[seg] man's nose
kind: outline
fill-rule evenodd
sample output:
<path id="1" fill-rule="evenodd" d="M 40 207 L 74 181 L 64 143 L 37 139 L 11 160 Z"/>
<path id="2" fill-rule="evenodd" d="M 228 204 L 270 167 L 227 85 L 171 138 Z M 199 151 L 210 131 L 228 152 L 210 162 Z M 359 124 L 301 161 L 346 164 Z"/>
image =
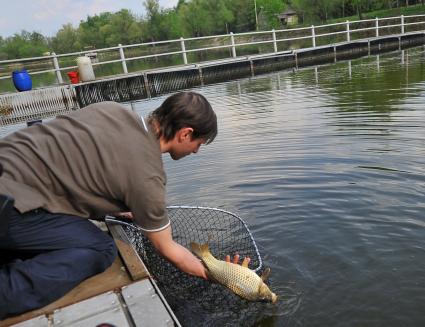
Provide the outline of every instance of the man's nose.
<path id="1" fill-rule="evenodd" d="M 194 155 L 195 154 L 199 151 L 200 147 L 200 145 L 195 149 L 193 151 Z"/>

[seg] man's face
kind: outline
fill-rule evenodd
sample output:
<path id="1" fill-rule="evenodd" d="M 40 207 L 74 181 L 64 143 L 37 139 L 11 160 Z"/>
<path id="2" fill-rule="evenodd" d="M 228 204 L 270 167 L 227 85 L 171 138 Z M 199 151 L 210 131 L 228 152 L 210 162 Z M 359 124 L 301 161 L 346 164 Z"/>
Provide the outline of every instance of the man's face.
<path id="1" fill-rule="evenodd" d="M 193 153 L 197 153 L 199 151 L 201 144 L 205 144 L 205 140 L 201 138 L 196 139 L 192 139 L 191 135 L 188 136 L 190 137 L 186 137 L 175 143 L 173 147 L 169 150 L 170 155 L 174 160 L 178 160 L 184 157 Z"/>

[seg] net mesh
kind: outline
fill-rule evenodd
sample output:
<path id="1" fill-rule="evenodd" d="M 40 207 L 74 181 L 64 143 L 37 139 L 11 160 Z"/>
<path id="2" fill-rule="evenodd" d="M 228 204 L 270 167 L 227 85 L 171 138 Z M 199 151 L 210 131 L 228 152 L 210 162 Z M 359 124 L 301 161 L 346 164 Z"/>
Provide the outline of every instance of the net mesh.
<path id="1" fill-rule="evenodd" d="M 185 326 L 231 326 L 243 324 L 249 326 L 242 321 L 252 321 L 257 312 L 261 311 L 262 303 L 245 301 L 223 286 L 188 275 L 182 272 L 159 255 L 141 231 L 134 226 L 127 226 L 123 228 L 136 249 L 179 320 Z M 174 240 L 189 249 L 190 242 L 209 243 L 210 251 L 217 258 L 223 261 L 227 253 L 233 257 L 236 253 L 251 258 L 249 268 L 259 273 L 263 270 L 262 261 L 254 240 L 248 228 L 241 218 L 229 212 L 219 209 L 199 207 L 167 207 L 168 213 L 171 223 Z"/>

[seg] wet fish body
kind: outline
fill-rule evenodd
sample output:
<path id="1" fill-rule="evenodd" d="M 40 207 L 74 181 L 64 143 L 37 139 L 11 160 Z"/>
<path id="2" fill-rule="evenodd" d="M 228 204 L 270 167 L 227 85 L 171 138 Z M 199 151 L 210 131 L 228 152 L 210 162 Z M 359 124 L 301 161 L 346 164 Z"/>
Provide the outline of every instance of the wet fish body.
<path id="1" fill-rule="evenodd" d="M 270 272 L 269 267 L 265 270 L 261 277 L 257 275 L 254 271 L 245 266 L 231 263 L 219 260 L 214 257 L 209 250 L 208 244 L 198 244 L 193 241 L 190 245 L 193 252 L 201 259 L 205 266 L 206 266 L 209 278 L 210 278 L 227 287 L 235 293 L 246 300 L 255 301 L 265 300 L 274 303 L 277 301 L 277 297 L 264 282 L 267 278 Z"/>

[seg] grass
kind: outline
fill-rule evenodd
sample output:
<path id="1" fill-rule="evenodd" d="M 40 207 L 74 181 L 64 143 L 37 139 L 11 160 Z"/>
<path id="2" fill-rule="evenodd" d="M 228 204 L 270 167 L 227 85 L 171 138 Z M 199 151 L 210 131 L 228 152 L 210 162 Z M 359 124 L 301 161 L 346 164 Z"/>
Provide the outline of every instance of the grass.
<path id="1" fill-rule="evenodd" d="M 402 7 L 390 9 L 381 10 L 363 13 L 363 19 L 368 19 L 390 17 L 394 17 L 404 15 L 406 16 L 411 15 L 416 15 L 425 14 L 425 5 L 417 4 L 419 5 L 414 5 L 407 7 Z M 351 16 L 329 20 L 325 23 L 328 24 L 349 21 L 354 21 L 359 20 L 358 14 L 354 16 Z"/>

